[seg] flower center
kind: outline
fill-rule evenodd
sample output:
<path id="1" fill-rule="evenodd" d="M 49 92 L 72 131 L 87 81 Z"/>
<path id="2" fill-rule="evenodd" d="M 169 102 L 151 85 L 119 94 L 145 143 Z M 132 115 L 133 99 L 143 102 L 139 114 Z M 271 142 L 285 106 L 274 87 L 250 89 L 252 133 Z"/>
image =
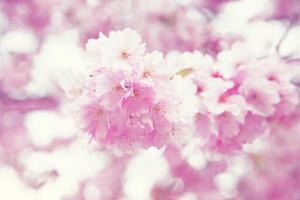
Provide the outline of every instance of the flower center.
<path id="1" fill-rule="evenodd" d="M 121 53 L 121 58 L 124 59 L 128 59 L 130 55 L 127 50 L 123 50 Z"/>

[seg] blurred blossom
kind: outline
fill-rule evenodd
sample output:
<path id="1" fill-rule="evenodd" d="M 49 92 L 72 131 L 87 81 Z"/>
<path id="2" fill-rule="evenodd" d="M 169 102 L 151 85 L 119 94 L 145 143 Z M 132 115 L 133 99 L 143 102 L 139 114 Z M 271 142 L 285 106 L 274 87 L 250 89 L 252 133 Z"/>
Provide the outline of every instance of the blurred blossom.
<path id="1" fill-rule="evenodd" d="M 0 7 L 0 199 L 49 200 L 194 200 L 202 199 L 215 200 L 300 200 L 300 147 L 300 95 L 300 0 L 292 0 L 77 0 L 1 0 Z"/>

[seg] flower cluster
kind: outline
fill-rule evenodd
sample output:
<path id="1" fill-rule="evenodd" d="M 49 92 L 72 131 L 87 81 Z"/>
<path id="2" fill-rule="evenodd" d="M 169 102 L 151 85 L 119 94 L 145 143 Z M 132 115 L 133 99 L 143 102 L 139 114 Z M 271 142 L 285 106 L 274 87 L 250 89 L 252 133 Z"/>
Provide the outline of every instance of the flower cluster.
<path id="1" fill-rule="evenodd" d="M 293 75 L 287 70 L 288 66 L 281 62 L 275 57 L 257 60 L 251 58 L 243 60 L 232 57 L 236 47 L 220 53 L 216 59 L 197 51 L 184 53 L 172 52 L 165 57 L 158 51 L 145 53 L 145 44 L 141 43 L 141 39 L 137 32 L 128 29 L 110 32 L 108 36 L 100 34 L 98 39 L 90 39 L 86 46 L 90 68 L 85 75 L 81 75 L 80 82 L 64 85 L 67 93 L 75 98 L 74 104 L 79 110 L 77 114 L 78 123 L 83 131 L 89 134 L 100 143 L 127 151 L 131 151 L 138 148 L 159 147 L 171 144 L 182 145 L 186 143 L 191 136 L 201 138 L 204 146 L 212 150 L 225 153 L 231 152 L 241 149 L 244 143 L 249 143 L 259 136 L 268 133 L 272 121 L 279 121 L 290 116 L 295 110 L 299 102 L 297 91 L 292 82 Z"/>
<path id="2" fill-rule="evenodd" d="M 179 74 L 169 73 L 162 54 L 158 52 L 145 53 L 145 45 L 141 43 L 140 36 L 135 32 L 129 29 L 121 31 L 111 32 L 108 37 L 101 34 L 98 39 L 89 40 L 86 46 L 89 57 L 89 61 L 92 66 L 82 84 L 75 88 L 71 86 L 66 90 L 70 94 L 77 94 L 75 102 L 76 105 L 80 104 L 79 108 L 80 112 L 78 120 L 83 131 L 88 133 L 95 139 L 107 144 L 112 144 L 124 150 L 129 149 L 131 150 L 140 147 L 146 148 L 151 146 L 160 147 L 171 142 L 183 143 L 182 131 L 186 131 L 186 136 L 193 131 L 193 118 L 198 108 L 198 102 L 196 96 L 196 87 L 191 80 L 185 79 Z"/>
<path id="3" fill-rule="evenodd" d="M 197 86 L 197 95 L 202 105 L 200 111 L 196 116 L 196 123 L 200 134 L 204 134 L 208 141 L 208 145 L 217 151 L 228 152 L 237 149 L 241 149 L 243 144 L 251 142 L 258 136 L 269 132 L 270 127 L 273 121 L 279 122 L 284 119 L 289 118 L 296 108 L 299 103 L 299 99 L 296 86 L 292 83 L 293 75 L 288 69 L 287 65 L 281 62 L 276 58 L 269 58 L 261 60 L 239 62 L 234 60 L 229 62 L 225 59 L 227 53 L 223 52 L 215 63 L 199 64 L 199 66 L 191 76 Z"/>
<path id="4" fill-rule="evenodd" d="M 128 199 L 133 200 L 148 199 L 189 200 L 202 199 L 217 200 L 226 199 L 251 200 L 256 199 L 293 200 L 299 199 L 300 175 L 299 153 L 300 107 L 299 101 L 300 77 L 300 25 L 300 0 L 241 0 L 237 1 L 221 0 L 124 0 L 120 1 L 104 0 L 9 0 L 0 2 L 0 177 L 1 199 L 86 200 L 101 199 L 105 200 Z"/>

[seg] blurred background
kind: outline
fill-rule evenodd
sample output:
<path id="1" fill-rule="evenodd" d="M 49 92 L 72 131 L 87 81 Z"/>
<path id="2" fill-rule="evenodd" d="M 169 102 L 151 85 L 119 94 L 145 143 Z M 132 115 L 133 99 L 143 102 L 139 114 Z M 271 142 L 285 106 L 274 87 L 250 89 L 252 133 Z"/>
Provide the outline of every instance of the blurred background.
<path id="1" fill-rule="evenodd" d="M 291 65 L 300 67 L 300 0 L 102 0 L 0 0 L 0 199 L 11 200 L 153 200 L 199 200 L 243 199 L 256 200 L 295 200 L 300 199 L 300 172 L 299 123 L 290 124 L 292 136 L 284 137 L 284 126 L 276 129 L 280 133 L 268 140 L 260 139 L 245 148 L 245 154 L 232 156 L 226 159 L 215 156 L 207 156 L 192 144 L 181 150 L 148 149 L 142 151 L 135 157 L 113 155 L 103 151 L 85 135 L 81 134 L 67 114 L 67 99 L 57 81 L 69 70 L 85 66 L 85 44 L 89 38 L 97 38 L 100 31 L 106 34 L 110 31 L 129 27 L 140 33 L 149 50 L 159 50 L 165 54 L 172 51 L 189 51 L 198 50 L 216 57 L 218 53 L 229 49 L 238 41 L 254 49 L 257 58 L 276 53 Z M 247 52 L 236 51 L 236 56 L 247 56 Z"/>

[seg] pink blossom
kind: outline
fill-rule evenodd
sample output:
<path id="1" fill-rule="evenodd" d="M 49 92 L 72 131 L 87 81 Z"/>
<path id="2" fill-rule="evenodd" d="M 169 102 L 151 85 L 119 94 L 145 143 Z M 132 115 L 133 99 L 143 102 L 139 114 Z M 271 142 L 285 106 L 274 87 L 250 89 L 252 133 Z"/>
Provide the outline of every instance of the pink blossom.
<path id="1" fill-rule="evenodd" d="M 299 0 L 250 0 L 238 1 L 216 0 L 155 0 L 149 1 L 73 0 L 7 0 L 0 2 L 0 171 L 1 199 L 72 199 L 81 200 L 102 199 L 106 200 L 137 199 L 173 200 L 200 199 L 219 200 L 224 199 L 251 200 L 256 199 L 293 200 L 299 199 L 300 175 L 299 123 L 300 119 L 299 91 L 300 87 L 299 52 L 298 34 L 299 28 Z M 135 158 L 155 152 L 159 152 L 160 161 L 164 166 L 156 180 L 148 181 L 138 173 L 143 170 L 155 177 L 146 161 L 141 161 L 141 169 L 133 169 L 132 177 L 126 177 L 128 169 L 135 168 Z M 28 120 L 33 112 L 43 113 L 49 110 L 60 125 L 52 125 L 51 119 Z M 58 115 L 65 115 L 70 114 L 76 126 L 68 120 L 56 119 Z M 139 179 L 138 184 L 128 187 L 127 178 Z M 83 159 L 72 163 L 73 155 L 83 155 Z M 83 165 L 90 162 L 88 154 L 97 154 L 91 164 Z M 41 146 L 36 141 L 50 139 L 49 143 Z M 131 195 L 140 192 L 142 197 Z M 44 51 L 45 45 L 52 50 Z M 65 154 L 71 146 L 70 154 Z M 57 42 L 63 45 L 52 45 Z"/>
<path id="2" fill-rule="evenodd" d="M 92 63 L 93 67 L 112 67 L 118 69 L 124 70 L 132 65 L 134 66 L 138 64 L 139 60 L 143 56 L 145 49 L 144 44 L 141 44 L 141 39 L 139 35 L 135 32 L 129 29 L 126 29 L 121 32 L 121 31 L 110 32 L 109 38 L 102 34 L 100 34 L 98 39 L 90 39 L 86 45 L 88 53 L 92 55 L 94 62 Z"/>
<path id="3" fill-rule="evenodd" d="M 251 107 L 251 109 L 254 113 L 266 116 L 273 114 L 275 110 L 274 106 L 280 102 L 279 94 L 278 91 L 274 85 L 266 80 L 261 80 L 249 79 L 244 82 L 239 89 L 241 93 L 245 97 L 246 101 Z M 269 88 L 266 90 L 262 90 L 262 88 Z"/>
<path id="4" fill-rule="evenodd" d="M 89 76 L 93 76 L 88 80 L 89 91 L 90 89 L 89 94 L 93 98 L 98 99 L 99 103 L 107 109 L 110 110 L 115 110 L 120 107 L 122 103 L 122 99 L 125 98 L 126 93 L 129 93 L 129 86 L 126 85 L 128 81 L 127 82 L 126 77 L 123 72 L 116 72 L 106 71 L 104 70 L 103 72 L 99 73 L 92 74 Z"/>
<path id="5" fill-rule="evenodd" d="M 107 114 L 105 110 L 96 102 L 92 102 L 85 105 L 84 105 L 81 116 L 78 122 L 79 122 L 81 127 L 84 132 L 87 132 L 93 136 L 91 137 L 99 138 L 103 138 L 106 134 L 107 120 L 108 122 Z"/>
<path id="6" fill-rule="evenodd" d="M 122 106 L 126 107 L 127 111 L 133 114 L 139 114 L 148 113 L 150 109 L 154 106 L 154 89 L 151 87 L 144 84 L 134 82 L 130 88 L 130 92 L 124 99 Z"/>
<path id="7" fill-rule="evenodd" d="M 162 55 L 158 52 L 154 52 L 144 55 L 138 34 L 132 30 L 127 29 L 110 33 L 108 37 L 100 34 L 100 39 L 89 41 L 87 45 L 88 54 L 92 59 L 96 58 L 100 61 L 98 66 L 91 71 L 87 78 L 84 91 L 76 100 L 80 105 L 82 100 L 87 99 L 88 104 L 83 103 L 83 122 L 85 122 L 82 130 L 95 137 L 100 142 L 122 149 L 137 149 L 140 147 L 147 148 L 152 146 L 161 147 L 173 141 L 179 141 L 183 142 L 188 136 L 179 132 L 188 127 L 191 131 L 189 135 L 193 134 L 193 119 L 198 107 L 198 100 L 196 96 L 196 88 L 192 81 L 175 74 L 176 72 L 168 74 L 161 69 L 164 63 Z M 118 45 L 122 48 L 128 48 L 128 53 L 132 54 L 128 58 L 125 65 L 121 63 L 114 65 L 115 59 L 106 59 L 113 55 Z M 130 63 L 131 56 L 135 61 Z M 114 48 L 108 52 L 108 48 Z M 130 41 L 127 41 L 129 36 Z"/>

